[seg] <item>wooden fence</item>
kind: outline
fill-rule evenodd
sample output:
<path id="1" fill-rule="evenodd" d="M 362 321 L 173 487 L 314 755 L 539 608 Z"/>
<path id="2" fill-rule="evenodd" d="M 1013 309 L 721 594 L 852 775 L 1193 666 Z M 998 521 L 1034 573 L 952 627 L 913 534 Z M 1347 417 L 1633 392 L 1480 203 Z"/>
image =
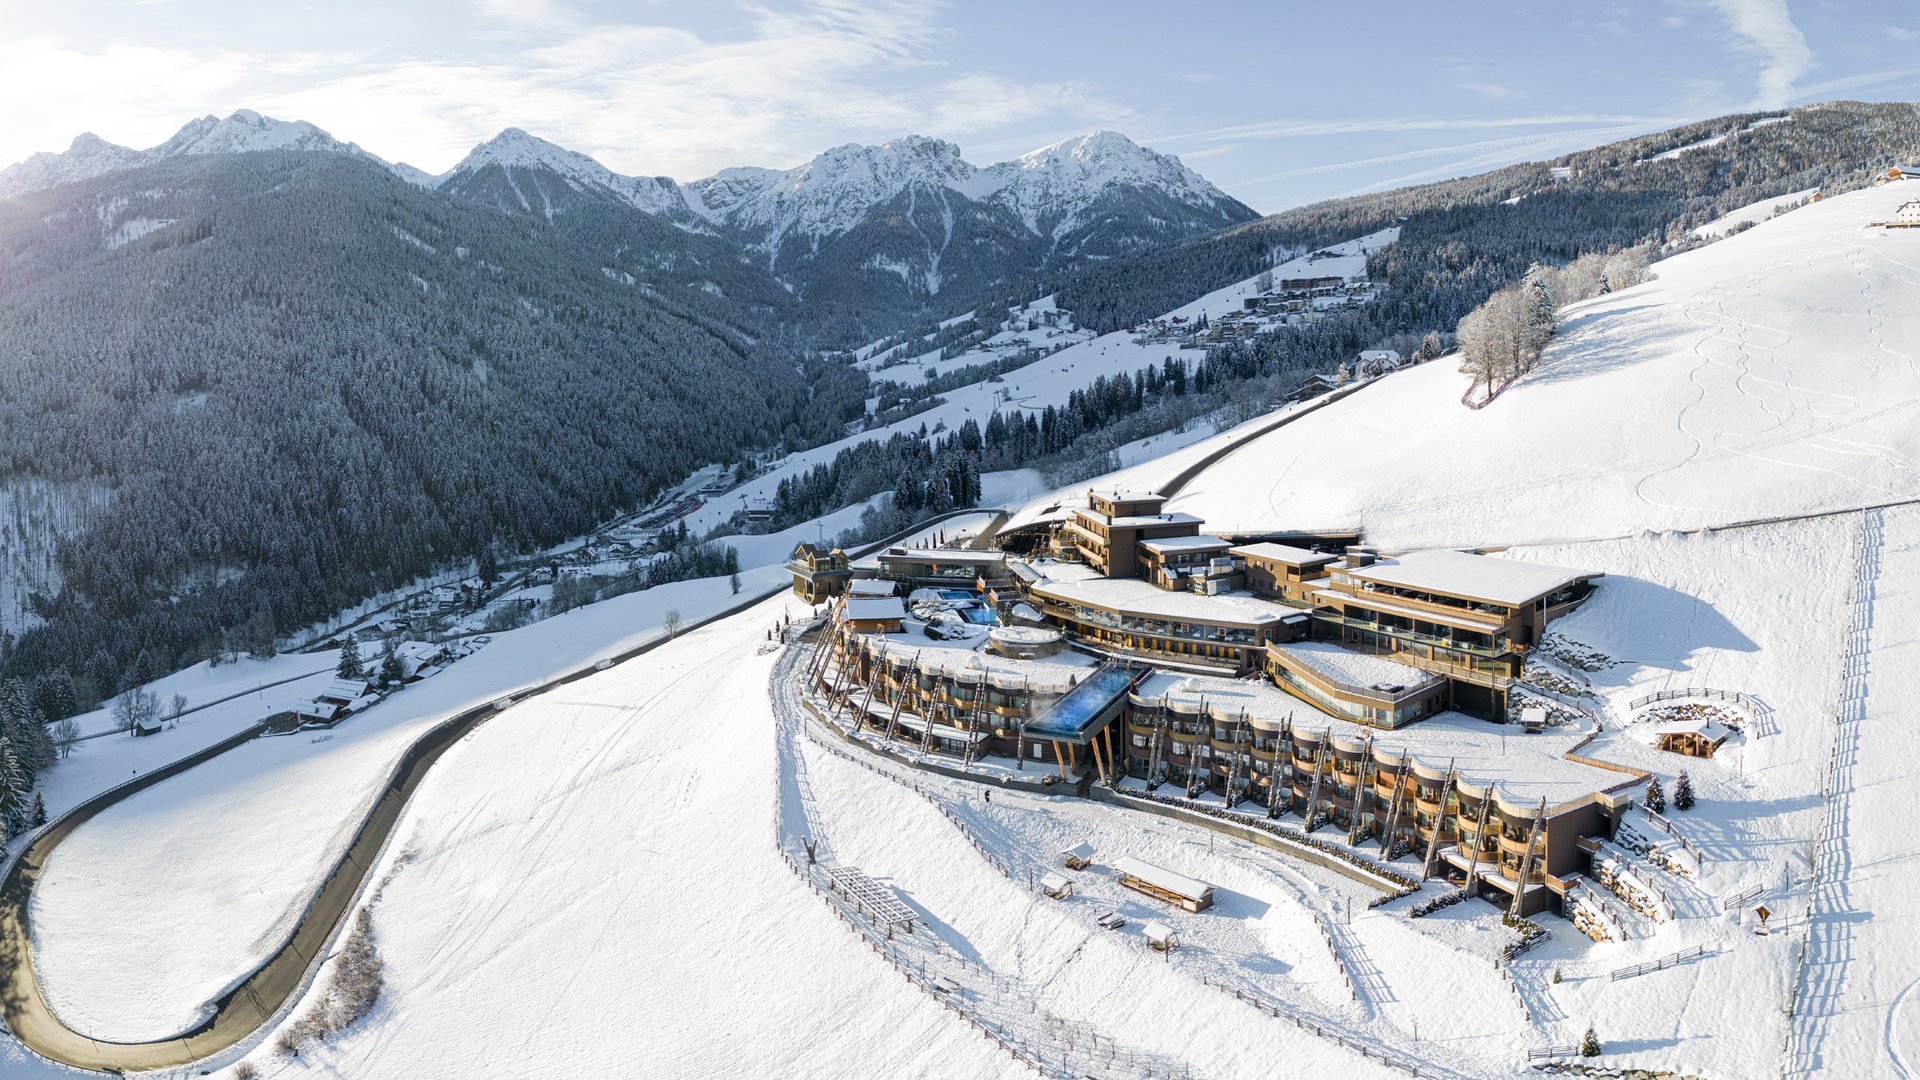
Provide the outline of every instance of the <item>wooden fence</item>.
<path id="1" fill-rule="evenodd" d="M 1634 965 L 1613 970 L 1610 974 L 1610 981 L 1617 981 L 1674 966 L 1686 961 L 1706 955 L 1707 951 L 1704 945 L 1698 945 L 1666 956 L 1652 962 Z"/>

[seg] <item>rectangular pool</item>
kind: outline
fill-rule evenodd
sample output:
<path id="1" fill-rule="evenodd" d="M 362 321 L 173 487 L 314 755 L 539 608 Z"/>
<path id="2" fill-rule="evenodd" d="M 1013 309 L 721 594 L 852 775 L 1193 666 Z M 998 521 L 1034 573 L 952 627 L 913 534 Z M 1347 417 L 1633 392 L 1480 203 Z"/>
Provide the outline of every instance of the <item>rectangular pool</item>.
<path id="1" fill-rule="evenodd" d="M 1127 666 L 1109 661 L 1097 668 L 1085 679 L 1025 726 L 1026 734 L 1034 737 L 1082 741 L 1089 737 L 1088 730 L 1132 685 L 1138 673 Z"/>

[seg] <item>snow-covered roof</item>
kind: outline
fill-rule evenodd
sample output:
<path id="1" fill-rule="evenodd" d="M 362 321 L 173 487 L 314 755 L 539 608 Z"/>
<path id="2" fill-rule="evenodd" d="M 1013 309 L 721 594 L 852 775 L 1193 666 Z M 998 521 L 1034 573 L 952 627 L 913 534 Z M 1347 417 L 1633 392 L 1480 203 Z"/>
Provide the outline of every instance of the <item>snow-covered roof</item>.
<path id="1" fill-rule="evenodd" d="M 342 702 L 351 702 L 367 693 L 370 685 L 365 679 L 336 679 L 314 697 L 318 700 L 326 700 Z"/>
<path id="2" fill-rule="evenodd" d="M 1112 517 L 1106 522 L 1110 527 L 1121 528 L 1139 528 L 1167 524 L 1201 524 L 1204 520 L 1189 513 L 1168 513 L 1166 514 L 1123 516 Z"/>
<path id="3" fill-rule="evenodd" d="M 1448 549 L 1411 551 L 1347 571 L 1353 578 L 1424 591 L 1515 606 L 1522 605 L 1579 581 L 1603 575 L 1598 573 L 1500 557 L 1479 555 Z"/>
<path id="4" fill-rule="evenodd" d="M 1032 659 L 1020 659 L 978 650 L 986 636 L 959 641 L 948 641 L 925 637 L 917 620 L 908 619 L 902 632 L 871 636 L 864 640 L 897 662 L 917 664 L 922 670 L 958 674 L 971 679 L 983 672 L 1001 683 L 1024 686 L 1044 693 L 1063 693 L 1083 678 L 1099 661 L 1078 651 L 1065 650 L 1050 656 Z"/>
<path id="5" fill-rule="evenodd" d="M 1172 927 L 1165 923 L 1157 920 L 1147 922 L 1143 928 L 1143 933 L 1152 944 L 1163 945 L 1172 939 L 1176 932 Z"/>
<path id="6" fill-rule="evenodd" d="M 1231 548 L 1229 553 L 1247 558 L 1259 558 L 1299 566 L 1322 565 L 1339 560 L 1340 556 L 1336 554 L 1323 553 L 1300 547 L 1270 542 L 1263 542 Z"/>
<path id="7" fill-rule="evenodd" d="M 1660 724 L 1654 728 L 1655 735 L 1695 735 L 1717 743 L 1725 740 L 1732 734 L 1731 729 L 1713 718 L 1697 717 Z"/>
<path id="8" fill-rule="evenodd" d="M 897 621 L 905 618 L 906 610 L 904 601 L 897 597 L 851 597 L 846 600 L 846 617 L 852 621 Z"/>
<path id="9" fill-rule="evenodd" d="M 1097 577 L 1079 567 L 1087 576 L 1053 576 L 1057 570 L 1064 573 L 1075 564 L 1053 564 L 1048 567 L 1048 579 L 1032 587 L 1033 594 L 1069 604 L 1083 604 L 1147 618 L 1196 623 L 1262 626 L 1277 623 L 1294 610 L 1239 591 L 1208 596 L 1185 591 L 1167 591 L 1141 579 Z"/>
<path id="10" fill-rule="evenodd" d="M 1112 862 L 1113 869 L 1125 876 L 1131 877 L 1167 892 L 1186 898 L 1199 901 L 1212 892 L 1212 886 L 1195 878 L 1129 857 L 1119 857 Z"/>
<path id="11" fill-rule="evenodd" d="M 1002 561 L 1005 557 L 1001 552 L 992 550 L 938 548 L 893 548 L 878 554 L 881 561 L 906 561 L 985 565 Z"/>
<path id="12" fill-rule="evenodd" d="M 1398 686 L 1408 690 L 1418 690 L 1442 682 L 1438 676 L 1392 659 L 1356 651 L 1328 642 L 1302 641 L 1271 646 L 1329 679 L 1362 688 Z"/>
<path id="13" fill-rule="evenodd" d="M 853 579 L 847 585 L 849 595 L 857 597 L 883 597 L 896 595 L 896 582 L 876 579 Z"/>
<path id="14" fill-rule="evenodd" d="M 1057 893 L 1069 887 L 1070 879 L 1056 872 L 1050 872 L 1042 876 L 1041 881 L 1042 886 L 1048 891 Z"/>
<path id="15" fill-rule="evenodd" d="M 1229 542 L 1218 537 L 1207 535 L 1194 535 L 1142 540 L 1138 542 L 1140 546 L 1160 554 L 1166 554 L 1189 551 L 1224 550 L 1231 546 Z"/>
<path id="16" fill-rule="evenodd" d="M 1091 859 L 1094 853 L 1094 849 L 1091 843 L 1086 841 L 1082 841 L 1061 850 L 1060 854 L 1082 860 Z"/>

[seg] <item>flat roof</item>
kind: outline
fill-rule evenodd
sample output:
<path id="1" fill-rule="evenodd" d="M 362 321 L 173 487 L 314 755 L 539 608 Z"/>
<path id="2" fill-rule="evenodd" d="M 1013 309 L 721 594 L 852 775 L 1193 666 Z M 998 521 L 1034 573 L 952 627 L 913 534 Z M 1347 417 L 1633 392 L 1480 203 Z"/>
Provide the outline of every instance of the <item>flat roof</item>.
<path id="1" fill-rule="evenodd" d="M 1270 648 L 1284 653 L 1327 678 L 1359 688 L 1371 688 L 1377 685 L 1396 685 L 1408 690 L 1419 690 L 1442 682 L 1439 677 L 1421 669 L 1388 658 L 1357 651 L 1327 642 L 1274 643 Z"/>
<path id="2" fill-rule="evenodd" d="M 1112 861 L 1112 868 L 1125 876 L 1134 878 L 1167 892 L 1196 901 L 1203 899 L 1212 891 L 1212 886 L 1198 879 L 1130 857 L 1119 857 Z"/>
<path id="3" fill-rule="evenodd" d="M 1130 615 L 1192 623 L 1224 624 L 1253 627 L 1278 623 L 1297 609 L 1258 599 L 1244 592 L 1203 595 L 1184 590 L 1166 590 L 1138 578 L 1101 578 L 1090 569 L 1077 564 L 1057 563 L 1041 567 L 1048 577 L 1030 588 L 1034 594 L 1070 604 L 1084 604 Z"/>
<path id="4" fill-rule="evenodd" d="M 1318 552 L 1290 545 L 1270 542 L 1233 547 L 1229 550 L 1231 554 L 1249 558 L 1261 558 L 1297 566 L 1322 565 L 1341 559 L 1341 555 Z"/>
<path id="5" fill-rule="evenodd" d="M 1346 569 L 1355 578 L 1399 587 L 1515 606 L 1522 605 L 1584 579 L 1600 577 L 1601 573 L 1445 549 L 1415 551 L 1381 559 L 1372 565 Z"/>
<path id="6" fill-rule="evenodd" d="M 1198 525 L 1203 523 L 1203 519 L 1189 513 L 1177 512 L 1164 514 L 1150 515 L 1120 516 L 1109 518 L 1106 522 L 1110 528 L 1137 528 L 1163 524 L 1191 524 Z"/>
<path id="7" fill-rule="evenodd" d="M 846 617 L 852 621 L 895 621 L 904 619 L 906 615 L 905 603 L 900 597 L 850 597 L 845 601 Z"/>
<path id="8" fill-rule="evenodd" d="M 885 550 L 878 555 L 881 560 L 985 564 L 1003 561 L 1004 553 L 994 550 L 935 548 L 898 548 Z"/>
<path id="9" fill-rule="evenodd" d="M 1206 535 L 1195 535 L 1142 540 L 1137 542 L 1140 546 L 1159 553 L 1199 550 L 1222 550 L 1231 547 L 1230 542 L 1214 536 Z"/>
<path id="10" fill-rule="evenodd" d="M 896 582 L 875 579 L 859 579 L 848 582 L 848 591 L 850 595 L 858 597 L 882 597 L 896 595 Z"/>
<path id="11" fill-rule="evenodd" d="M 911 617 L 905 621 L 903 632 L 872 636 L 864 640 L 895 661 L 917 664 L 923 670 L 977 678 L 982 672 L 1003 683 L 1022 685 L 1037 692 L 1062 694 L 1081 681 L 1099 662 L 1096 658 L 1068 649 L 1047 657 L 1020 659 L 983 651 L 979 648 L 987 641 L 986 633 L 958 641 L 927 638 L 922 632 L 923 624 Z"/>

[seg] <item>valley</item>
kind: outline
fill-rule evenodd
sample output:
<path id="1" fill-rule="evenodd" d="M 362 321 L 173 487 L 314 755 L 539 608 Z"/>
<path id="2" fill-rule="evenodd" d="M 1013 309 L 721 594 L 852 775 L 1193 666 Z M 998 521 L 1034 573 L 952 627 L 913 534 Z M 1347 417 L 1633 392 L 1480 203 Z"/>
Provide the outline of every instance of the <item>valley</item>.
<path id="1" fill-rule="evenodd" d="M 1103 129 L 983 167 L 929 135 L 834 147 L 793 168 L 732 167 L 700 180 L 630 175 L 513 127 L 436 176 L 250 109 L 202 119 L 144 152 L 87 136 L 0 173 L 0 759 L 33 723 L 48 760 L 0 768 L 9 876 L 0 904 L 6 1076 L 706 1076 L 1525 1076 L 1590 1068 L 1633 1077 L 1909 1075 L 1920 1055 L 1904 903 L 1915 863 L 1893 825 L 1917 781 L 1901 730 L 1920 557 L 1920 231 L 1892 226 L 1920 191 L 1885 163 L 1839 159 L 1920 132 L 1920 114 L 1845 103 L 1725 117 L 1543 162 L 1262 217 L 1179 161 Z M 1581 257 L 1627 255 L 1592 289 L 1529 298 L 1500 383 L 1469 370 L 1465 320 Z"/>

